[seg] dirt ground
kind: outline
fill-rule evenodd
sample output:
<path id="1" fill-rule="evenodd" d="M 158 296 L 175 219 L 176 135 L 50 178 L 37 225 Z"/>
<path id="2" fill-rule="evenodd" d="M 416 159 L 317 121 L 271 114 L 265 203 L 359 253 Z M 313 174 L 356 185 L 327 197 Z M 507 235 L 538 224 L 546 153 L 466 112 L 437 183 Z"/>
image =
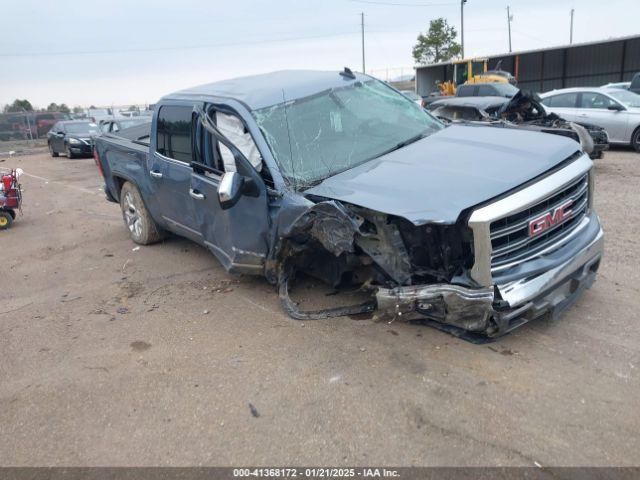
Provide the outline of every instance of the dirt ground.
<path id="1" fill-rule="evenodd" d="M 560 321 L 536 321 L 489 345 L 474 345 L 428 327 L 348 318 L 305 322 L 294 321 L 282 313 L 274 288 L 260 278 L 230 277 L 205 249 L 176 237 L 154 246 L 134 248 L 123 225 L 118 206 L 105 201 L 100 178 L 92 159 L 53 159 L 43 154 L 6 159 L 0 167 L 23 167 L 24 212 L 11 229 L 0 233 L 0 465 L 360 465 L 640 465 L 640 154 L 618 149 L 597 162 L 596 204 L 606 231 L 606 255 L 595 285 Z"/>

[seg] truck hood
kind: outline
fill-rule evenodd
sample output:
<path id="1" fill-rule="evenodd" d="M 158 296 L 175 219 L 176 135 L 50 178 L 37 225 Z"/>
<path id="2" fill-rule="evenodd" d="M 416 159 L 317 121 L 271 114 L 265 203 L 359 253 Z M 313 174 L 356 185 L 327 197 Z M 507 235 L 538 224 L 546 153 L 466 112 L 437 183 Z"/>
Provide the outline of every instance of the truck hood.
<path id="1" fill-rule="evenodd" d="M 305 191 L 305 193 L 338 200 L 406 219 L 417 225 L 431 222 L 454 224 L 462 211 L 496 197 L 525 183 L 558 165 L 581 148 L 576 142 L 561 136 L 515 129 L 472 125 L 452 125 L 426 138 L 400 149 L 328 178 L 321 183 Z"/>

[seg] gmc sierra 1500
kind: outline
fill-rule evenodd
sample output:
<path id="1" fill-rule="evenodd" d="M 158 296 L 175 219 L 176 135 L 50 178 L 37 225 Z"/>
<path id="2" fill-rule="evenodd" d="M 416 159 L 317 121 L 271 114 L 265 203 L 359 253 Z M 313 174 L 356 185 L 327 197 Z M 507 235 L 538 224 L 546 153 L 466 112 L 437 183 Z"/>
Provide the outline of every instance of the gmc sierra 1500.
<path id="1" fill-rule="evenodd" d="M 124 220 L 135 243 L 147 244 L 160 240 L 166 229 L 206 246 L 230 272 L 261 274 L 277 287 L 284 309 L 295 319 L 316 319 L 376 310 L 383 318 L 424 319 L 434 326 L 468 337 L 496 337 L 542 314 L 557 314 L 593 283 L 603 252 L 603 234 L 593 206 L 593 164 L 573 140 L 554 135 L 479 125 L 444 125 L 393 88 L 375 79 L 346 69 L 341 72 L 286 71 L 219 82 L 167 95 L 156 106 L 151 129 L 135 128 L 101 136 L 96 140 L 95 159 L 104 177 L 107 197 L 121 205 Z M 302 273 L 321 279 L 334 287 L 356 285 L 370 292 L 370 300 L 362 304 L 304 312 L 289 298 L 289 285 Z"/>

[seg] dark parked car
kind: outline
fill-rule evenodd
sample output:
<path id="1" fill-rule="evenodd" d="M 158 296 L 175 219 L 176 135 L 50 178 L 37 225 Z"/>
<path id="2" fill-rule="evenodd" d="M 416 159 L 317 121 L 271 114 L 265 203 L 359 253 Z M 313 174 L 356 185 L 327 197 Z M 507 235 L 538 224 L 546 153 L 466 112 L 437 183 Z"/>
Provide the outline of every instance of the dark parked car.
<path id="1" fill-rule="evenodd" d="M 552 113 L 548 114 L 536 95 L 519 91 L 512 99 L 494 96 L 488 97 L 455 97 L 443 98 L 431 103 L 428 108 L 437 117 L 447 121 L 490 122 L 494 125 L 500 124 L 504 126 L 531 130 L 569 137 L 580 143 L 585 151 L 593 159 L 602 158 L 603 152 L 609 149 L 609 142 L 607 132 L 600 126 L 585 123 L 569 122 Z"/>
<path id="2" fill-rule="evenodd" d="M 592 160 L 569 138 L 513 128 L 495 128 L 486 124 L 444 125 L 405 96 L 370 76 L 345 72 L 285 71 L 208 84 L 168 95 L 157 103 L 150 132 L 125 130 L 119 135 L 104 134 L 96 139 L 96 160 L 105 180 L 107 198 L 120 204 L 125 225 L 135 243 L 148 244 L 159 241 L 167 230 L 186 237 L 208 248 L 230 272 L 262 275 L 277 287 L 284 310 L 295 319 L 316 319 L 376 311 L 381 317 L 420 320 L 467 338 L 498 336 L 544 314 L 556 315 L 575 301 L 594 281 L 603 252 L 603 234 L 593 206 Z M 289 295 L 304 274 L 319 279 L 335 288 L 358 289 L 370 295 L 364 303 L 334 306 L 323 310 L 303 310 Z"/>
<path id="3" fill-rule="evenodd" d="M 100 122 L 99 127 L 101 133 L 115 133 L 121 130 L 144 124 L 151 124 L 151 117 L 133 117 L 131 118 L 122 118 L 103 120 Z"/>
<path id="4" fill-rule="evenodd" d="M 99 133 L 97 124 L 87 121 L 62 121 L 56 123 L 51 129 L 48 134 L 48 145 L 51 156 L 56 157 L 61 153 L 66 154 L 68 158 L 73 158 L 77 156 L 91 156 L 93 153 L 94 139 Z"/>

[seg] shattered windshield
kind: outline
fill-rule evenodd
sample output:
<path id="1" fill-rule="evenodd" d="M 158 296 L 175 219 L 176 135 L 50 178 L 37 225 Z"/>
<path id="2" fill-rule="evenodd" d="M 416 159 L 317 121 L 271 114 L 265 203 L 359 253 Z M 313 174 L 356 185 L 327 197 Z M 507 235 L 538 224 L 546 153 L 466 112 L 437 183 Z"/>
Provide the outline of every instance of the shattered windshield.
<path id="1" fill-rule="evenodd" d="M 443 128 L 441 123 L 413 102 L 381 82 L 372 79 L 366 82 L 355 82 L 345 87 L 329 89 L 310 96 L 254 111 L 254 116 L 263 133 L 282 172 L 297 188 L 313 185 L 328 177 L 394 150 Z"/>

